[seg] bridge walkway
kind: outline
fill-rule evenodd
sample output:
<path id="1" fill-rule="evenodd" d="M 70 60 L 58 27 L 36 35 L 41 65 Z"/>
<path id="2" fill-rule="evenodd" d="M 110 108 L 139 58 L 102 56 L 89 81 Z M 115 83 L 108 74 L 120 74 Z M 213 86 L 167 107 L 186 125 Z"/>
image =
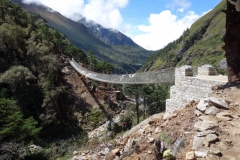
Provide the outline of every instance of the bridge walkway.
<path id="1" fill-rule="evenodd" d="M 81 66 L 73 59 L 71 60 L 69 60 L 69 62 L 74 69 L 79 73 L 84 76 L 90 79 L 102 82 L 120 84 L 149 84 L 166 83 L 170 83 L 175 81 L 175 68 L 163 69 L 157 71 L 147 72 L 138 73 L 130 74 L 124 74 L 120 75 L 114 74 L 103 74 L 95 72 L 88 70 Z"/>

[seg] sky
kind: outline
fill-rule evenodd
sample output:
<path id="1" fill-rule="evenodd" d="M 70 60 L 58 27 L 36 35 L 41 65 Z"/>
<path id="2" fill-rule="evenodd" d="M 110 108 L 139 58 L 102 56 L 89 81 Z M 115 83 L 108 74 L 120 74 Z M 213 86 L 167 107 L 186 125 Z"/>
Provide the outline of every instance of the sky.
<path id="1" fill-rule="evenodd" d="M 80 19 L 81 15 L 100 24 L 105 27 L 118 30 L 129 37 L 133 39 L 134 42 L 146 49 L 151 50 L 157 50 L 162 48 L 179 37 L 180 37 L 184 30 L 190 27 L 195 21 L 208 12 L 221 2 L 221 0 L 56 0 L 22 0 L 26 3 L 31 3 L 33 2 L 45 5 L 71 19 L 76 21 Z"/>

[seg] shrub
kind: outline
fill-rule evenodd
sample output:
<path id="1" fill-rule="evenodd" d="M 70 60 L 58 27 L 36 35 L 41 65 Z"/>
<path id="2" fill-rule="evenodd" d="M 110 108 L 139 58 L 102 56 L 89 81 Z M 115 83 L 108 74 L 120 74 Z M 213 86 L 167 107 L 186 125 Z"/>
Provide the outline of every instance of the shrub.
<path id="1" fill-rule="evenodd" d="M 15 141 L 11 141 L 9 142 L 5 142 L 0 145 L 0 159 L 4 160 L 5 159 L 24 159 L 24 158 L 26 155 L 26 150 L 27 150 L 23 143 L 19 143 Z"/>
<path id="2" fill-rule="evenodd" d="M 130 116 L 131 115 L 124 115 L 126 114 L 120 116 L 120 122 L 123 130 L 125 131 L 131 128 L 132 124 L 132 120 Z"/>

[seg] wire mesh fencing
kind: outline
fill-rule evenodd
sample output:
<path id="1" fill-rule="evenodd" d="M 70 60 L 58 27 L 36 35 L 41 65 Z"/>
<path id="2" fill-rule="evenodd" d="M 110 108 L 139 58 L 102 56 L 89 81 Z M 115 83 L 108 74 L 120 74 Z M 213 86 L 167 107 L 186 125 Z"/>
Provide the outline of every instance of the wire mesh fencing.
<path id="1" fill-rule="evenodd" d="M 73 59 L 71 60 L 69 60 L 69 62 L 76 71 L 87 78 L 102 82 L 110 83 L 123 84 L 147 84 L 166 83 L 170 83 L 175 81 L 175 68 L 163 69 L 156 71 L 147 72 L 128 74 L 120 74 L 122 75 L 114 74 L 103 74 L 95 72 L 88 70 L 81 66 Z"/>

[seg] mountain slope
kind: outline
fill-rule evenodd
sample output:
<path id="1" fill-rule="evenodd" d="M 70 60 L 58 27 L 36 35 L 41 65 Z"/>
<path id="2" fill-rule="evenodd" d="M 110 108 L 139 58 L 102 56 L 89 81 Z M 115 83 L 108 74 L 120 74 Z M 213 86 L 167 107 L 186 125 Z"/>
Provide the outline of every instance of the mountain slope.
<path id="1" fill-rule="evenodd" d="M 109 44 L 122 45 L 129 45 L 137 47 L 139 47 L 132 39 L 126 36 L 120 32 L 116 30 L 110 29 L 105 28 L 99 24 L 95 23 L 95 22 L 90 20 L 86 20 L 86 18 L 82 17 L 80 21 L 79 19 L 79 22 L 82 23 L 92 31 L 94 35 L 95 35 L 100 39 L 105 42 Z"/>
<path id="2" fill-rule="evenodd" d="M 29 11 L 44 18 L 48 23 L 48 25 L 56 29 L 60 32 L 64 34 L 73 44 L 82 49 L 86 51 L 92 50 L 93 54 L 100 60 L 104 60 L 113 64 L 118 68 L 118 72 L 134 72 L 141 67 L 141 66 L 149 56 L 152 52 L 146 50 L 136 44 L 127 37 L 119 32 L 117 33 L 111 32 L 104 29 L 104 33 L 105 37 L 109 37 L 108 39 L 112 39 L 106 41 L 106 38 L 104 38 L 101 40 L 96 36 L 95 36 L 91 30 L 81 23 L 75 22 L 61 15 L 60 13 L 51 11 L 48 7 L 40 5 L 32 4 L 27 5 L 21 2 L 21 0 L 12 0 L 13 2 L 18 4 L 24 8 Z M 120 34 L 121 38 L 117 38 Z M 118 45 L 112 45 L 116 43 Z"/>
<path id="3" fill-rule="evenodd" d="M 221 0 L 220 4 L 193 24 L 190 29 L 187 29 L 183 34 L 183 35 L 176 40 L 170 43 L 164 48 L 158 51 L 151 55 L 147 61 L 140 70 L 154 70 L 160 68 L 165 68 L 178 66 L 185 65 L 200 66 L 207 63 L 212 65 L 217 66 L 222 58 L 224 58 L 224 51 L 220 48 L 224 45 L 222 39 L 225 33 L 225 14 L 221 11 L 226 8 L 226 2 Z"/>

